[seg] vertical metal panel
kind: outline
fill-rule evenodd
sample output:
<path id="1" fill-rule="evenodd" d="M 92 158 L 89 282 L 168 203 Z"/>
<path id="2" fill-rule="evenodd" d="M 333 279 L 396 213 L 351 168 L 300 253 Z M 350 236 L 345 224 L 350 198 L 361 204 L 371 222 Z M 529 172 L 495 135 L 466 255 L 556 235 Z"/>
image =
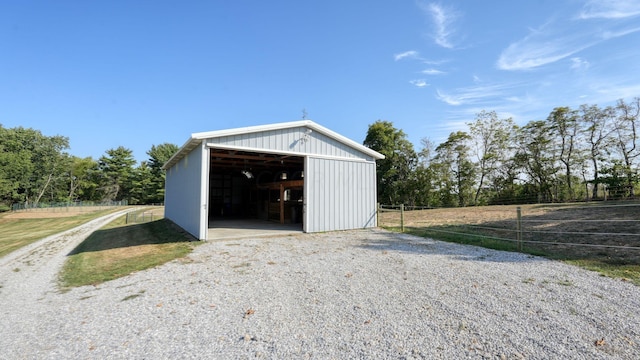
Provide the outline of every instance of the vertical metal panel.
<path id="1" fill-rule="evenodd" d="M 203 146 L 198 146 L 171 168 L 167 170 L 165 188 L 165 217 L 169 219 L 197 238 L 204 239 L 201 235 L 202 202 L 202 193 L 204 186 L 202 180 Z"/>
<path id="2" fill-rule="evenodd" d="M 309 154 L 336 157 L 365 159 L 372 160 L 371 157 L 347 145 L 325 135 L 315 132 L 307 132 L 309 129 L 305 127 L 299 127 L 245 134 L 225 136 L 215 138 L 207 139 L 206 143 L 248 148 L 255 148 L 257 151 L 262 150 L 290 152 L 296 152 L 302 154 Z"/>
<path id="3" fill-rule="evenodd" d="M 306 210 L 306 232 L 314 232 L 364 228 L 376 226 L 375 219 L 376 204 L 375 179 L 375 163 L 308 157 L 307 162 L 307 170 L 305 174 Z"/>

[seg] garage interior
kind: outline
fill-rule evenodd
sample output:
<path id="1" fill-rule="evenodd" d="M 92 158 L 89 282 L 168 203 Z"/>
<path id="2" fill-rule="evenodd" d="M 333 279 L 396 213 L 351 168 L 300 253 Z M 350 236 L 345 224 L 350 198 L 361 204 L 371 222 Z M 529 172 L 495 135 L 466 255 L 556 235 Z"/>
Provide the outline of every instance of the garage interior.
<path id="1" fill-rule="evenodd" d="M 304 158 L 290 155 L 261 153 L 214 148 L 210 148 L 209 195 L 209 228 L 261 229 L 292 230 L 303 231 Z"/>

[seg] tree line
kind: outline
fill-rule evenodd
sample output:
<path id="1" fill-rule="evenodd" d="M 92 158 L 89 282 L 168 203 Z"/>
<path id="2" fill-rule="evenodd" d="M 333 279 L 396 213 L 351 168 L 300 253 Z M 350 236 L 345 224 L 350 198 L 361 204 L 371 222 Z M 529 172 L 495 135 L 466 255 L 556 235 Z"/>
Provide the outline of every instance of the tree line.
<path id="1" fill-rule="evenodd" d="M 613 106 L 582 105 L 577 108 L 563 107 L 554 108 L 546 119 L 530 121 L 522 126 L 516 125 L 512 118 L 500 118 L 495 111 L 480 111 L 473 121 L 467 123 L 467 130 L 450 133 L 447 140 L 436 146 L 427 136 L 421 140 L 421 148 L 417 153 L 404 131 L 395 128 L 392 122 L 379 120 L 369 126 L 364 145 L 383 154 L 386 158 L 377 162 L 378 201 L 384 204 L 401 204 L 436 207 L 525 203 L 582 201 L 609 198 L 629 198 L 634 196 L 639 180 L 638 176 L 640 97 L 628 101 L 620 100 Z"/>
<path id="2" fill-rule="evenodd" d="M 23 127 L 5 128 L 0 123 L 0 210 L 8 210 L 13 203 L 37 204 L 43 202 L 114 201 L 126 200 L 130 204 L 143 204 L 160 203 L 164 201 L 164 172 L 161 167 L 178 149 L 178 145 L 166 143 L 154 145 L 146 152 L 150 159 L 141 162 L 137 167 L 131 150 L 122 146 L 107 150 L 103 156 L 96 160 L 90 157 L 82 158 L 68 154 L 69 138 L 62 136 L 46 136 L 37 130 Z"/>

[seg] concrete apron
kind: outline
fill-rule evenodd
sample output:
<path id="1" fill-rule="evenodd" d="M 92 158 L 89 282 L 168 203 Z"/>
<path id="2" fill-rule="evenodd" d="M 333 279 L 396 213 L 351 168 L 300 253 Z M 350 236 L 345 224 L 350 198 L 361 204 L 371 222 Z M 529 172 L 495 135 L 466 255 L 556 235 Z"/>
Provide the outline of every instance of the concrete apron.
<path id="1" fill-rule="evenodd" d="M 282 224 L 275 222 L 251 219 L 215 219 L 209 221 L 207 241 L 233 239 L 271 236 L 290 235 L 302 234 L 302 224 Z"/>

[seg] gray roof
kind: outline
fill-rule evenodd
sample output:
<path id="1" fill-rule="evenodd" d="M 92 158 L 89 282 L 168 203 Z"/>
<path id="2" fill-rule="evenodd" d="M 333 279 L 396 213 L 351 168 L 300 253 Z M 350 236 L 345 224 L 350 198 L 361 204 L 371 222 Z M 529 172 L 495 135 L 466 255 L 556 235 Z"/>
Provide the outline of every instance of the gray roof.
<path id="1" fill-rule="evenodd" d="M 299 127 L 305 127 L 322 134 L 359 151 L 370 156 L 375 159 L 384 159 L 385 156 L 369 148 L 330 130 L 310 120 L 297 121 L 254 126 L 221 130 L 205 132 L 193 133 L 181 148 L 164 164 L 163 169 L 169 169 L 200 144 L 203 140 L 220 137 L 284 129 Z"/>

